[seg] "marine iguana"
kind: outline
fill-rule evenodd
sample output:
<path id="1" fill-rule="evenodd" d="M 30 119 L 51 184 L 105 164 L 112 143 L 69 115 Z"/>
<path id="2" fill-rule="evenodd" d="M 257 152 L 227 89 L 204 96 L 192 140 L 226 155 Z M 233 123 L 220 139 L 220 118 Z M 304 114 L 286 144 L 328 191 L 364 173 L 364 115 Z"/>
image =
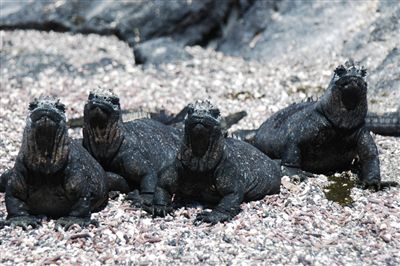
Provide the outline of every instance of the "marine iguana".
<path id="1" fill-rule="evenodd" d="M 280 159 L 286 175 L 298 174 L 303 178 L 310 174 L 306 172 L 326 174 L 352 169 L 354 160 L 358 160 L 359 168 L 358 179 L 364 187 L 379 187 L 381 183 L 379 159 L 377 148 L 365 124 L 365 120 L 367 112 L 367 84 L 365 80 L 367 70 L 349 61 L 342 65 L 338 66 L 327 89 L 321 99 L 317 101 L 309 101 L 292 105 L 279 111 L 266 120 L 255 132 L 254 139 L 248 138 L 258 148 L 273 159 Z M 247 137 L 253 132 L 247 131 Z M 307 172 L 299 171 L 300 168 Z"/>
<path id="2" fill-rule="evenodd" d="M 181 134 L 179 130 L 151 119 L 139 119 L 123 123 L 121 116 L 121 111 L 119 99 L 112 91 L 99 88 L 89 94 L 88 100 L 84 108 L 83 141 L 83 145 L 89 152 L 103 167 L 106 170 L 117 174 L 125 179 L 120 182 L 127 182 L 129 189 L 121 191 L 125 193 L 138 189 L 140 193 L 143 205 L 151 205 L 154 191 L 157 181 L 157 172 L 164 167 L 173 161 L 178 150 Z M 141 202 L 134 202 L 137 204 Z"/>
<path id="3" fill-rule="evenodd" d="M 221 127 L 221 120 L 220 111 L 208 101 L 198 101 L 193 105 L 189 105 L 188 115 L 185 121 L 184 137 L 179 151 L 174 162 L 161 171 L 153 202 L 153 207 L 151 211 L 154 217 L 158 216 L 163 217 L 172 210 L 171 206 L 173 194 L 178 198 L 193 199 L 217 205 L 211 212 L 202 212 L 196 218 L 195 223 L 207 222 L 212 224 L 230 220 L 240 212 L 240 204 L 244 201 L 258 200 L 269 194 L 279 193 L 281 176 L 279 165 L 274 162 L 261 152 L 249 144 L 239 140 L 224 137 Z"/>
<path id="4" fill-rule="evenodd" d="M 27 117 L 20 150 L 13 168 L 5 172 L 1 178 L 6 184 L 5 202 L 8 214 L 6 224 L 12 224 L 26 228 L 30 225 L 35 228 L 40 225 L 40 220 L 37 216 L 43 215 L 55 218 L 59 218 L 56 223 L 68 229 L 74 223 L 84 226 L 94 222 L 90 220 L 91 212 L 98 211 L 106 205 L 108 198 L 108 186 L 106 174 L 100 165 L 78 142 L 71 140 L 68 136 L 65 113 L 65 106 L 57 100 L 51 97 L 40 97 L 29 104 L 29 113 Z"/>

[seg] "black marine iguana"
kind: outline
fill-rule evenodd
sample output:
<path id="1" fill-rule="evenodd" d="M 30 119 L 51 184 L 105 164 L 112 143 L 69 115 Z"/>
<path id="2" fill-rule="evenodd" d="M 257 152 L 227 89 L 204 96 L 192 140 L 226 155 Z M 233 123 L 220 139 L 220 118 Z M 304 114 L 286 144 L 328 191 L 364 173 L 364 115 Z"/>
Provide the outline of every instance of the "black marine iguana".
<path id="1" fill-rule="evenodd" d="M 217 204 L 211 212 L 202 211 L 196 218 L 196 223 L 206 222 L 214 224 L 232 219 L 240 210 L 240 204 L 244 201 L 258 200 L 269 194 L 279 193 L 280 189 L 281 172 L 278 165 L 258 150 L 247 143 L 234 139 L 224 137 L 221 129 L 220 120 L 220 111 L 207 101 L 198 101 L 193 105 L 189 106 L 188 115 L 185 121 L 185 132 L 180 150 L 176 157 L 175 162 L 161 171 L 154 197 L 152 215 L 164 217 L 167 213 L 172 211 L 171 204 L 173 194 L 177 194 L 175 198 L 187 198 Z"/>
<path id="2" fill-rule="evenodd" d="M 179 130 L 151 119 L 139 119 L 132 121 L 123 123 L 121 116 L 121 111 L 119 99 L 113 92 L 101 88 L 89 94 L 88 100 L 84 108 L 83 141 L 83 145 L 90 153 L 103 167 L 107 171 L 115 173 L 123 177 L 123 180 L 119 180 L 120 184 L 124 187 L 123 182 L 128 183 L 127 189 L 115 189 L 126 193 L 135 189 L 139 189 L 144 205 L 151 205 L 154 191 L 157 181 L 157 172 L 174 160 L 176 154 L 179 146 L 181 135 Z"/>
<path id="3" fill-rule="evenodd" d="M 333 77 L 325 93 L 319 101 L 309 101 L 292 105 L 279 111 L 266 120 L 255 133 L 254 139 L 249 138 L 255 146 L 273 159 L 281 159 L 285 174 L 291 175 L 298 174 L 304 178 L 308 173 L 297 170 L 301 169 L 309 172 L 327 174 L 352 169 L 354 160 L 358 158 L 359 170 L 359 180 L 364 187 L 371 186 L 379 188 L 381 182 L 379 161 L 377 148 L 374 141 L 365 125 L 365 120 L 367 112 L 367 84 L 365 80 L 366 70 L 351 62 L 346 62 L 345 66 L 341 65 L 335 69 Z M 252 132 L 248 130 L 247 135 Z"/>
<path id="4" fill-rule="evenodd" d="M 67 228 L 71 225 L 76 223 L 83 226 L 93 222 L 90 218 L 91 212 L 100 210 L 106 205 L 108 197 L 108 186 L 106 174 L 100 165 L 78 142 L 72 140 L 68 137 L 65 113 L 65 106 L 57 100 L 50 97 L 43 97 L 30 103 L 29 108 L 29 114 L 27 118 L 20 150 L 13 168 L 5 172 L 1 178 L 5 184 L 6 189 L 5 200 L 8 214 L 6 224 L 13 224 L 25 228 L 29 225 L 36 227 L 40 225 L 40 219 L 35 216 L 44 215 L 58 219 L 56 223 Z"/>

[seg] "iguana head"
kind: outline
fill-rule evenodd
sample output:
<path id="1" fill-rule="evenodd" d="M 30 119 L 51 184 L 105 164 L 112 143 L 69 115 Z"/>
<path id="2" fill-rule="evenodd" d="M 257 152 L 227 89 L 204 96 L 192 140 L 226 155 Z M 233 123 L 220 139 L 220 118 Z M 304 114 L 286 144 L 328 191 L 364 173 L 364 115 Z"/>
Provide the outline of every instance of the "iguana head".
<path id="1" fill-rule="evenodd" d="M 117 123 L 120 118 L 121 114 L 121 110 L 119 101 L 119 97 L 117 96 L 110 90 L 100 89 L 98 89 L 90 92 L 87 103 L 85 104 L 84 111 L 85 122 L 87 122 L 93 127 L 105 129 L 108 126 L 113 123 Z"/>
<path id="2" fill-rule="evenodd" d="M 110 156 L 110 153 L 115 153 L 116 149 L 118 149 L 121 140 L 119 132 L 119 128 L 122 123 L 121 112 L 119 97 L 110 90 L 99 88 L 90 92 L 89 96 L 84 108 L 84 123 L 83 128 L 84 144 L 98 160 L 102 157 L 106 158 Z"/>
<path id="3" fill-rule="evenodd" d="M 205 171 L 213 168 L 219 161 L 222 154 L 223 146 L 223 133 L 221 127 L 221 118 L 219 109 L 217 108 L 208 101 L 196 101 L 195 103 L 188 106 L 188 113 L 185 122 L 185 132 L 184 143 L 182 151 L 182 158 L 183 163 L 188 165 L 192 170 Z"/>
<path id="4" fill-rule="evenodd" d="M 65 112 L 65 105 L 61 103 L 58 99 L 51 97 L 40 97 L 42 98 L 36 99 L 29 104 L 29 113 L 26 122 L 26 126 L 24 132 L 24 138 L 23 142 L 27 150 L 24 158 L 29 168 L 35 171 L 48 174 L 53 173 L 59 170 L 65 165 L 68 155 L 68 137 Z"/>
<path id="5" fill-rule="evenodd" d="M 367 84 L 365 80 L 366 73 L 366 69 L 356 64 L 352 61 L 347 61 L 344 65 L 340 65 L 334 70 L 334 74 L 327 90 L 319 102 L 319 107 L 327 118 L 335 127 L 347 129 L 355 128 L 363 124 L 364 122 L 367 111 Z"/>

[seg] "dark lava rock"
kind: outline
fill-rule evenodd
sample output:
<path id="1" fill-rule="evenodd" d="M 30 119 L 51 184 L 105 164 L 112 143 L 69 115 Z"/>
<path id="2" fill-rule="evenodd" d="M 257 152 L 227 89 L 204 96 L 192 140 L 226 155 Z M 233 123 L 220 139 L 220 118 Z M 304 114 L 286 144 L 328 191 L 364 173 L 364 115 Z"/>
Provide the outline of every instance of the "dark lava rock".
<path id="1" fill-rule="evenodd" d="M 266 1 L 258 0 L 251 5 L 244 14 L 239 14 L 236 12 L 232 12 L 225 29 L 225 36 L 220 41 L 217 49 L 224 52 L 224 53 L 236 56 L 242 56 L 250 52 L 254 48 L 255 40 L 265 31 L 269 24 L 273 23 L 272 17 L 278 6 L 277 7 L 279 1 Z M 297 3 L 293 0 L 293 4 Z"/>
<path id="2" fill-rule="evenodd" d="M 370 64 L 369 71 L 370 89 L 381 91 L 392 89 L 400 90 L 400 13 L 400 5 L 398 1 L 385 1 L 381 0 L 375 11 L 376 19 L 369 23 L 360 31 L 355 34 L 354 37 L 344 44 L 342 50 L 344 55 L 349 57 L 352 56 L 360 60 L 366 65 Z"/>
<path id="3" fill-rule="evenodd" d="M 353 58 L 367 67 L 369 74 L 369 88 L 376 90 L 392 90 L 400 88 L 400 58 L 399 54 L 400 44 L 400 6 L 398 1 L 383 0 L 377 1 L 321 1 L 297 0 L 268 1 L 256 0 L 241 17 L 227 24 L 224 37 L 219 43 L 217 49 L 229 55 L 240 56 L 250 60 L 255 60 L 263 62 L 272 62 L 277 65 L 284 64 L 291 66 L 300 65 L 311 68 L 316 65 L 333 66 L 336 62 L 332 62 L 338 55 L 344 58 Z"/>
<path id="4" fill-rule="evenodd" d="M 163 37 L 169 37 L 181 45 L 200 45 L 210 47 L 229 55 L 240 56 L 246 59 L 290 66 L 300 65 L 309 68 L 325 65 L 327 70 L 338 64 L 338 60 L 344 60 L 350 57 L 366 66 L 369 72 L 369 87 L 376 91 L 399 89 L 400 61 L 399 51 L 400 29 L 400 6 L 397 0 L 360 1 L 274 0 L 186 0 L 98 1 L 61 0 L 57 1 L 19 1 L 0 1 L 0 29 L 31 29 L 78 32 L 85 33 L 112 34 L 127 42 L 133 47 L 142 42 L 136 62 L 168 62 L 188 58 L 179 45 L 169 44 Z M 159 43 L 168 50 L 161 58 L 154 59 L 147 47 L 153 47 Z M 141 58 L 139 54 L 147 54 Z"/>
<path id="5" fill-rule="evenodd" d="M 177 61 L 187 60 L 193 57 L 189 53 L 185 51 L 183 45 L 167 37 L 163 37 L 147 41 L 137 45 L 134 49 L 134 55 L 136 64 L 152 64 L 157 65 L 165 63 L 169 63 Z"/>
<path id="6" fill-rule="evenodd" d="M 86 33 L 113 34 L 126 41 L 132 46 L 140 42 L 163 36 L 170 36 L 186 45 L 201 44 L 211 35 L 218 32 L 227 14 L 236 1 L 232 0 L 224 0 L 220 1 L 208 0 L 176 1 L 151 0 L 141 1 L 87 1 L 71 0 L 49 1 L 21 1 L 1 1 L 0 7 L 2 11 L 0 15 L 0 29 L 30 29 L 64 31 L 68 31 Z"/>

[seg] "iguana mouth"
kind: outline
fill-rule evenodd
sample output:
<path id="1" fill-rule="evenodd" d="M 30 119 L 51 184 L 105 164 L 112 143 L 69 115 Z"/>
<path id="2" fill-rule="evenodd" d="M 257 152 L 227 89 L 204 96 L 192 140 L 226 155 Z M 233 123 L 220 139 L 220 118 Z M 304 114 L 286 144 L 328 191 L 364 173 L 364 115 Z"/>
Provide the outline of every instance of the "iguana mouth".
<path id="1" fill-rule="evenodd" d="M 87 127 L 93 135 L 94 140 L 102 142 L 107 141 L 114 131 L 119 118 L 120 112 L 119 110 L 115 110 L 112 105 L 105 101 L 96 98 L 88 101 L 85 107 L 85 115 L 88 127 Z"/>
<path id="2" fill-rule="evenodd" d="M 90 111 L 90 123 L 92 127 L 106 127 L 108 123 L 109 117 L 110 114 L 106 111 L 100 106 L 96 104 L 97 105 L 92 105 Z"/>
<path id="3" fill-rule="evenodd" d="M 85 106 L 85 110 L 86 108 L 88 112 L 87 114 L 89 119 L 90 126 L 93 128 L 106 128 L 109 124 L 114 122 L 118 119 L 119 115 L 119 111 L 115 110 L 111 105 L 106 102 L 99 101 L 95 100 L 92 100 L 87 103 L 87 109 Z"/>
<path id="4" fill-rule="evenodd" d="M 205 123 L 197 122 L 193 122 L 195 123 L 190 123 L 188 126 L 188 130 L 190 137 L 190 143 L 192 148 L 193 154 L 197 157 L 202 157 L 208 151 L 210 143 L 210 140 L 212 132 L 212 125 Z"/>
<path id="5" fill-rule="evenodd" d="M 58 113 L 53 111 L 47 110 L 36 110 L 31 114 L 32 123 L 32 127 L 34 138 L 38 148 L 42 151 L 44 156 L 51 156 L 53 149 L 54 145 L 57 145 L 56 141 L 58 132 L 61 125 L 60 123 L 62 118 Z"/>
<path id="6" fill-rule="evenodd" d="M 355 76 L 347 76 L 340 79 L 336 82 L 336 86 L 340 89 L 341 95 L 341 100 L 344 106 L 348 110 L 354 110 L 359 104 L 366 96 L 366 92 L 367 88 L 365 81 L 359 77 Z"/>
<path id="7" fill-rule="evenodd" d="M 103 112 L 109 114 L 113 112 L 114 111 L 113 107 L 109 104 L 105 102 L 94 100 L 88 102 L 89 108 L 89 110 L 99 109 Z"/>

